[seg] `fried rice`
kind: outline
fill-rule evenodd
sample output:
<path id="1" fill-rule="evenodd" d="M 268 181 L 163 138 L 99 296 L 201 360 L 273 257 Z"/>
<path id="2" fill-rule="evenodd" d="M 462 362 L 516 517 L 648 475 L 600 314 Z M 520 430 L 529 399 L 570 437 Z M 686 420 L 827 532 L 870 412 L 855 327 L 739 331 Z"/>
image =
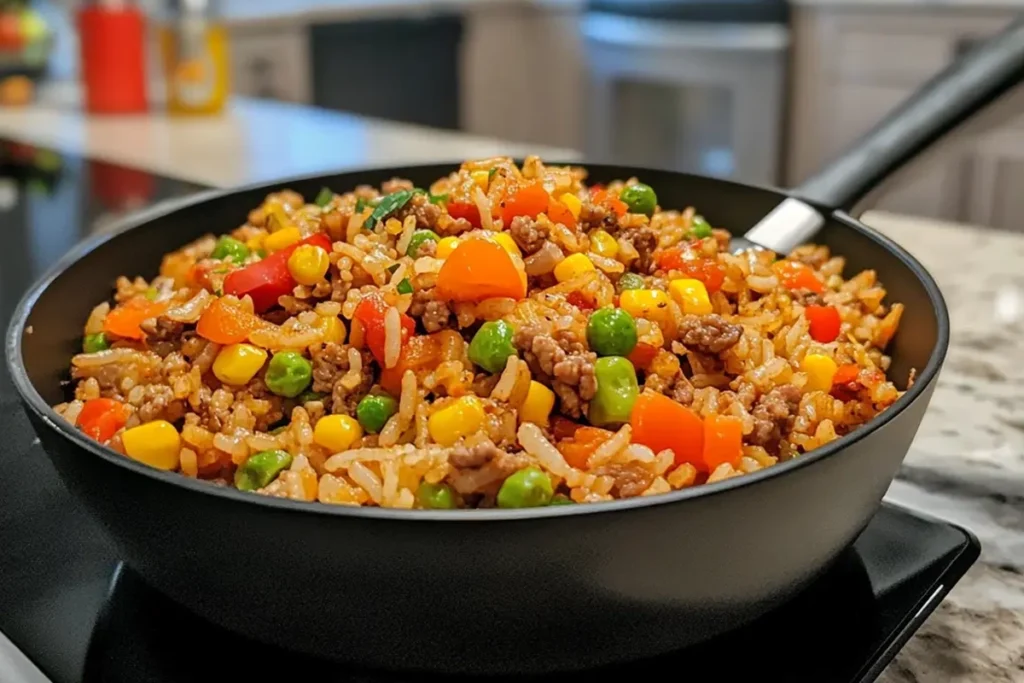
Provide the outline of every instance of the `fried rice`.
<path id="1" fill-rule="evenodd" d="M 520 507 L 593 502 L 660 494 L 744 475 L 802 455 L 856 429 L 897 401 L 902 392 L 885 376 L 891 360 L 884 351 L 898 328 L 903 306 L 885 303 L 886 291 L 870 269 L 844 279 L 844 259 L 823 246 L 805 245 L 784 258 L 764 250 L 730 254 L 728 232 L 711 226 L 693 209 L 657 206 L 656 190 L 634 178 L 590 186 L 583 168 L 546 166 L 533 156 L 520 167 L 505 157 L 469 162 L 424 190 L 403 179 L 341 193 L 325 189 L 311 202 L 289 189 L 271 194 L 226 236 L 208 235 L 164 257 L 158 277 L 119 277 L 112 300 L 98 304 L 84 323 L 83 352 L 71 358 L 72 398 L 54 408 L 61 416 L 118 453 L 160 469 L 264 495 L 331 504 L 416 508 Z"/>

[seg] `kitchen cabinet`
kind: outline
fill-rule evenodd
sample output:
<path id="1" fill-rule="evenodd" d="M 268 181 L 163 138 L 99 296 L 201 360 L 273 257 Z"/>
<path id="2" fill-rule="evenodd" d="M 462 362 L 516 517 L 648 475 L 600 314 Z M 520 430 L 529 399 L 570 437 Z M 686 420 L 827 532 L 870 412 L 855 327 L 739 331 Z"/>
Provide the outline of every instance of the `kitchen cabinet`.
<path id="1" fill-rule="evenodd" d="M 232 89 L 234 94 L 300 103 L 311 103 L 312 94 L 309 39 L 308 35 L 309 27 L 300 21 L 288 24 L 276 25 L 230 26 Z"/>
<path id="2" fill-rule="evenodd" d="M 786 168 L 787 184 L 796 185 L 832 159 L 977 40 L 998 31 L 1015 17 L 1015 12 L 967 5 L 943 7 L 907 4 L 897 7 L 850 3 L 838 5 L 807 2 L 795 10 L 792 82 Z M 1019 224 L 1020 211 L 1024 209 L 1024 194 L 1019 189 L 1024 178 L 1024 92 L 1013 92 L 1001 107 L 1017 114 L 957 144 L 955 138 L 913 164 L 872 198 L 874 207 L 936 218 L 1012 228 Z"/>
<path id="3" fill-rule="evenodd" d="M 581 150 L 584 144 L 583 102 L 585 91 L 583 46 L 578 27 L 580 9 L 575 2 L 553 2 L 539 3 L 506 3 L 467 5 L 464 15 L 464 31 L 461 54 L 461 127 L 465 132 L 519 142 Z"/>

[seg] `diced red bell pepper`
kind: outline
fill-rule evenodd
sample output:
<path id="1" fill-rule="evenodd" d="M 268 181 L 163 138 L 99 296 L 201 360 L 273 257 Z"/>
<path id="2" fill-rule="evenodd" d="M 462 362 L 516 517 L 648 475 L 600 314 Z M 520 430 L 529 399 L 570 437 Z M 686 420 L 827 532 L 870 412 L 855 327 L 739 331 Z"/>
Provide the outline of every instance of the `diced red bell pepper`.
<path id="1" fill-rule="evenodd" d="M 667 271 L 677 271 L 687 278 L 696 279 L 704 283 L 705 287 L 710 294 L 720 290 L 725 278 L 725 268 L 716 260 L 700 256 L 686 245 L 663 251 L 656 255 L 656 262 L 661 269 Z"/>
<path id="2" fill-rule="evenodd" d="M 120 429 L 125 425 L 130 414 L 128 407 L 122 402 L 108 398 L 97 398 L 86 401 L 78 416 L 77 424 L 85 434 L 101 443 L 105 443 Z"/>
<path id="3" fill-rule="evenodd" d="M 596 308 L 595 301 L 585 294 L 579 291 L 573 291 L 566 297 L 566 301 L 576 307 L 584 311 L 588 311 Z"/>
<path id="4" fill-rule="evenodd" d="M 839 337 L 841 326 L 841 320 L 838 310 L 832 306 L 824 306 L 813 305 L 805 307 L 805 315 L 809 324 L 809 331 L 812 338 L 821 343 L 829 343 L 834 341 Z"/>
<path id="5" fill-rule="evenodd" d="M 276 305 L 280 296 L 290 294 L 297 284 L 288 269 L 287 262 L 292 253 L 301 245 L 311 245 L 320 247 L 329 253 L 333 250 L 330 238 L 325 233 L 318 233 L 271 255 L 258 262 L 228 274 L 224 281 L 223 292 L 241 298 L 246 295 L 251 296 L 256 313 L 261 313 Z"/>
<path id="6" fill-rule="evenodd" d="M 385 361 L 386 334 L 385 329 L 385 316 L 389 307 L 380 294 L 372 293 L 362 298 L 354 313 L 354 317 L 362 325 L 367 346 L 377 361 L 383 366 Z M 409 339 L 415 333 L 415 321 L 409 316 L 401 313 L 400 317 L 401 329 L 401 342 L 404 348 Z"/>
<path id="7" fill-rule="evenodd" d="M 784 286 L 788 289 L 793 290 L 806 289 L 815 293 L 820 293 L 824 291 L 824 285 L 809 266 L 798 261 L 783 259 L 775 262 L 772 266 L 773 270 Z"/>
<path id="8" fill-rule="evenodd" d="M 644 342 L 640 342 L 634 347 L 633 351 L 629 354 L 628 359 L 636 368 L 646 370 L 650 365 L 657 354 L 659 349 L 653 345 Z"/>
<path id="9" fill-rule="evenodd" d="M 475 228 L 479 229 L 482 225 L 481 219 L 477 205 L 473 202 L 453 201 L 447 202 L 447 211 L 451 217 L 457 219 L 462 218 L 466 220 Z"/>

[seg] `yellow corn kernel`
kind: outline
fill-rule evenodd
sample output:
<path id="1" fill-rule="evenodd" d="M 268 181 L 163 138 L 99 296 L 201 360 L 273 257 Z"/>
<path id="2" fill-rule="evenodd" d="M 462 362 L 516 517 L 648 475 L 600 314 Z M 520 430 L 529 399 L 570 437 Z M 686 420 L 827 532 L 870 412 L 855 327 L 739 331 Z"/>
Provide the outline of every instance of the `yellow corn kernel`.
<path id="1" fill-rule="evenodd" d="M 458 399 L 430 416 L 428 422 L 428 428 L 430 435 L 435 442 L 446 447 L 455 444 L 459 439 L 473 434 L 480 430 L 484 423 L 485 417 L 483 404 L 476 397 L 465 396 Z"/>
<path id="2" fill-rule="evenodd" d="M 618 255 L 619 249 L 618 243 L 610 234 L 603 230 L 596 230 L 590 235 L 591 245 L 591 250 L 598 255 L 613 259 Z"/>
<path id="3" fill-rule="evenodd" d="M 329 254 L 321 247 L 309 244 L 305 244 L 297 248 L 290 256 L 287 263 L 289 271 L 296 282 L 302 285 L 311 286 L 315 285 L 323 279 L 330 265 Z"/>
<path id="4" fill-rule="evenodd" d="M 266 235 L 262 233 L 248 239 L 245 243 L 248 249 L 254 252 L 263 249 Z"/>
<path id="5" fill-rule="evenodd" d="M 277 201 L 272 201 L 266 203 L 265 210 L 268 215 L 266 224 L 268 229 L 272 232 L 293 228 L 295 227 L 285 211 L 281 203 Z"/>
<path id="6" fill-rule="evenodd" d="M 555 278 L 560 282 L 566 282 L 582 275 L 587 272 L 595 270 L 595 266 L 587 256 L 583 254 L 578 253 L 570 256 L 561 261 L 554 269 Z"/>
<path id="7" fill-rule="evenodd" d="M 555 396 L 551 389 L 536 381 L 531 381 L 526 399 L 519 411 L 520 422 L 528 422 L 543 426 L 548 426 L 550 414 L 554 406 Z"/>
<path id="8" fill-rule="evenodd" d="M 647 289 L 625 290 L 620 295 L 619 306 L 635 318 L 644 318 L 653 322 L 665 321 L 670 314 L 668 295 L 664 291 Z"/>
<path id="9" fill-rule="evenodd" d="M 250 344 L 240 343 L 226 346 L 220 350 L 212 366 L 214 375 L 222 382 L 229 385 L 242 386 L 247 384 L 263 366 L 268 356 L 265 350 Z"/>
<path id="10" fill-rule="evenodd" d="M 471 172 L 471 177 L 475 184 L 485 190 L 488 188 L 490 172 L 487 170 L 479 170 Z"/>
<path id="11" fill-rule="evenodd" d="M 158 469 L 170 471 L 178 468 L 181 445 L 180 435 L 172 424 L 163 420 L 157 420 L 124 431 L 121 435 L 121 439 L 126 455 L 133 459 Z"/>
<path id="12" fill-rule="evenodd" d="M 345 451 L 352 447 L 363 435 L 362 426 L 353 418 L 346 415 L 328 415 L 320 419 L 316 424 L 314 430 L 314 442 L 319 445 L 334 453 Z"/>
<path id="13" fill-rule="evenodd" d="M 346 331 L 344 324 L 337 316 L 326 316 L 319 319 L 314 327 L 323 333 L 323 343 L 329 343 L 341 344 L 344 342 Z"/>
<path id="14" fill-rule="evenodd" d="M 800 368 L 807 374 L 807 382 L 806 387 L 808 391 L 829 391 L 832 385 L 833 379 L 838 367 L 832 358 L 824 354 L 808 354 L 804 358 Z"/>
<path id="15" fill-rule="evenodd" d="M 571 193 L 566 193 L 560 196 L 559 201 L 567 207 L 574 217 L 578 219 L 580 214 L 582 205 L 580 199 Z"/>
<path id="16" fill-rule="evenodd" d="M 458 247 L 461 242 L 457 237 L 445 237 L 438 242 L 436 250 L 436 258 L 445 259 Z"/>
<path id="17" fill-rule="evenodd" d="M 713 313 L 713 308 L 706 287 L 700 280 L 686 278 L 672 280 L 669 285 L 669 292 L 685 314 L 703 315 Z"/>
<path id="18" fill-rule="evenodd" d="M 522 256 L 521 250 L 510 235 L 505 232 L 499 232 L 494 234 L 492 240 L 508 252 L 517 256 Z"/>
<path id="19" fill-rule="evenodd" d="M 267 236 L 264 242 L 264 248 L 270 253 L 282 250 L 300 241 L 302 237 L 298 228 L 294 227 L 289 227 L 278 230 Z"/>

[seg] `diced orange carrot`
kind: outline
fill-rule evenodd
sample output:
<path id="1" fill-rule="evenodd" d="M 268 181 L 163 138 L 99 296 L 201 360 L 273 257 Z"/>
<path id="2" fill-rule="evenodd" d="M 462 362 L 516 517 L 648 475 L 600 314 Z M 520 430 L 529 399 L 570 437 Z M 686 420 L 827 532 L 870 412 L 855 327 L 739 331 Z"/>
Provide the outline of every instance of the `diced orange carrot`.
<path id="1" fill-rule="evenodd" d="M 234 297 L 228 296 L 216 299 L 203 313 L 198 322 L 196 331 L 199 336 L 218 344 L 233 344 L 243 342 L 248 336 L 260 323 L 260 319 L 242 307 L 241 302 Z"/>
<path id="2" fill-rule="evenodd" d="M 590 426 L 583 426 L 576 430 L 572 438 L 560 442 L 557 447 L 563 457 L 570 466 L 578 469 L 586 470 L 588 457 L 602 444 L 613 436 L 615 432 Z"/>
<path id="3" fill-rule="evenodd" d="M 633 441 L 647 446 L 657 453 L 666 449 L 672 449 L 676 465 L 688 462 L 701 471 L 707 471 L 703 456 L 704 427 L 700 416 L 689 408 L 663 395 L 646 391 L 637 398 L 633 408 L 630 420 L 633 432 Z"/>
<path id="4" fill-rule="evenodd" d="M 476 239 L 468 239 L 461 242 L 448 257 L 438 273 L 436 288 L 439 298 L 462 302 L 473 302 L 491 298 L 507 297 L 518 300 L 524 298 L 526 293 L 526 283 L 510 254 L 502 247 L 491 241 Z"/>
<path id="5" fill-rule="evenodd" d="M 516 216 L 525 216 L 531 218 L 536 218 L 538 214 L 548 211 L 550 198 L 543 186 L 539 183 L 534 183 L 518 189 L 504 200 L 502 208 L 502 218 L 506 229 Z"/>
<path id="6" fill-rule="evenodd" d="M 164 302 L 151 302 L 141 296 L 129 300 L 109 312 L 104 321 L 104 331 L 115 336 L 129 339 L 140 340 L 144 339 L 145 335 L 140 326 L 143 321 L 158 316 L 167 310 L 168 304 Z"/>
<path id="7" fill-rule="evenodd" d="M 720 464 L 727 463 L 734 467 L 738 467 L 742 452 L 742 422 L 739 417 L 723 415 L 710 415 L 704 419 L 704 431 L 703 458 L 706 471 L 714 471 Z"/>

